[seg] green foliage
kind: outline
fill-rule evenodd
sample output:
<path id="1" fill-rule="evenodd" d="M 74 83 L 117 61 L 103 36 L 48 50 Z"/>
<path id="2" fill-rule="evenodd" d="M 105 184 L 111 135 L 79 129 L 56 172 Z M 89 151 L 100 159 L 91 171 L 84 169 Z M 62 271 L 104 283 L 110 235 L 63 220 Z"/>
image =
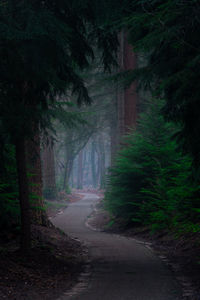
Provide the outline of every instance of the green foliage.
<path id="1" fill-rule="evenodd" d="M 20 137 L 33 138 L 34 132 L 33 124 L 40 124 L 40 130 L 51 126 L 52 116 L 59 117 L 61 121 L 73 125 L 78 117 L 73 114 L 67 113 L 60 109 L 62 105 L 57 101 L 63 99 L 67 104 L 73 95 L 79 105 L 91 102 L 86 85 L 82 76 L 82 71 L 88 68 L 94 58 L 94 48 L 98 50 L 98 54 L 105 69 L 108 70 L 115 62 L 115 55 L 117 48 L 117 34 L 108 24 L 104 24 L 105 19 L 102 13 L 98 14 L 98 9 L 102 6 L 96 1 L 71 1 L 67 0 L 57 1 L 20 1 L 6 0 L 0 7 L 0 67 L 1 71 L 0 78 L 0 118 L 5 132 L 10 134 L 14 142 Z M 107 4 L 103 1 L 103 5 Z"/>
<path id="2" fill-rule="evenodd" d="M 147 103 L 145 112 L 140 117 L 137 131 L 134 131 L 125 139 L 126 145 L 120 152 L 115 166 L 111 171 L 109 182 L 105 198 L 105 203 L 106 207 L 114 216 L 122 218 L 127 223 L 151 224 L 153 230 L 157 229 L 184 228 L 191 227 L 190 223 L 197 230 L 197 225 L 200 219 L 199 210 L 200 206 L 199 201 L 199 185 L 192 179 L 192 159 L 187 155 L 185 155 L 179 150 L 174 136 L 177 130 L 174 124 L 166 122 L 160 112 L 163 106 L 163 101 L 153 99 Z"/>
<path id="3" fill-rule="evenodd" d="M 106 70 L 115 62 L 113 54 L 116 49 L 117 40 L 116 33 L 103 25 L 103 15 L 98 16 L 96 8 L 100 6 L 97 1 L 84 1 L 66 0 L 54 1 L 32 0 L 28 1 L 20 0 L 7 0 L 0 3 L 0 118 L 1 134 L 10 137 L 10 143 L 24 147 L 24 141 L 28 139 L 33 140 L 39 128 L 43 130 L 52 129 L 52 116 L 58 117 L 62 123 L 73 125 L 81 118 L 61 109 L 60 99 L 65 97 L 65 101 L 69 103 L 69 98 L 74 95 L 78 104 L 91 103 L 86 86 L 80 72 L 89 66 L 94 58 L 93 47 L 97 47 Z M 18 187 L 13 188 L 9 171 L 5 179 L 3 170 L 0 178 L 0 183 L 6 184 L 6 190 L 2 190 L 2 203 L 6 208 L 10 203 L 12 187 L 16 193 Z M 28 194 L 26 180 L 19 182 L 24 191 L 19 194 L 22 201 L 23 195 Z M 4 164 L 5 169 L 16 165 L 9 162 Z M 14 180 L 17 180 L 16 167 Z M 22 216 L 26 216 L 26 211 L 23 212 Z M 3 206 L 2 213 L 6 212 Z"/>
<path id="4" fill-rule="evenodd" d="M 194 1 L 178 0 L 131 0 L 127 12 L 127 16 L 124 20 L 122 26 L 126 26 L 130 32 L 129 39 L 134 47 L 134 51 L 138 52 L 141 62 L 137 71 L 129 72 L 127 80 L 130 82 L 137 78 L 143 86 L 150 88 L 156 94 L 164 97 L 166 101 L 163 111 L 168 120 L 181 124 L 180 139 L 185 149 L 192 154 L 197 169 L 198 169 L 200 157 L 200 138 L 199 133 L 200 129 L 199 114 L 199 109 L 200 87 L 199 83 L 200 71 L 200 57 L 199 36 L 200 24 L 199 20 L 200 16 L 200 2 L 195 0 Z"/>

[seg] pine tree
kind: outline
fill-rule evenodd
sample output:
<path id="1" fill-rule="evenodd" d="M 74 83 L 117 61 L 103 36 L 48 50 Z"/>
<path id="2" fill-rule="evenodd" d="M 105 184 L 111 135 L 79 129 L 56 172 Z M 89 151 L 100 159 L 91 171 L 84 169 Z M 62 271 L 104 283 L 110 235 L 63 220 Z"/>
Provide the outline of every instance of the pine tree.
<path id="1" fill-rule="evenodd" d="M 55 168 L 54 147 L 53 143 L 51 143 L 51 139 L 49 139 L 48 143 L 45 143 L 42 150 L 42 159 L 43 187 L 43 192 L 46 199 L 52 199 L 52 200 L 56 198 L 57 190 L 56 192 L 56 187 Z"/>
<path id="2" fill-rule="evenodd" d="M 59 95 L 64 95 L 69 88 L 76 97 L 78 103 L 90 101 L 87 91 L 79 71 L 87 67 L 94 56 L 92 44 L 97 45 L 102 54 L 103 63 L 108 70 L 112 60 L 112 53 L 116 46 L 116 40 L 115 33 L 102 26 L 102 19 L 97 16 L 97 3 L 89 1 L 38 1 L 8 0 L 0 4 L 0 66 L 1 70 L 0 79 L 0 117 L 3 125 L 9 133 L 16 148 L 16 158 L 18 169 L 19 195 L 21 206 L 22 240 L 22 250 L 28 250 L 30 243 L 29 190 L 29 185 L 27 175 L 26 153 L 25 146 L 27 140 L 34 140 L 35 134 L 34 128 L 46 129 L 50 122 L 48 115 L 49 104 L 53 105 Z"/>
<path id="3" fill-rule="evenodd" d="M 155 94 L 165 98 L 167 101 L 163 111 L 167 120 L 172 120 L 182 125 L 180 133 L 181 141 L 186 150 L 192 153 L 196 167 L 198 170 L 200 158 L 200 138 L 199 133 L 200 129 L 199 116 L 199 106 L 200 88 L 198 83 L 200 75 L 200 58 L 199 35 L 200 25 L 199 21 L 200 15 L 200 1 L 170 0 L 163 1 L 159 0 L 140 0 L 142 1 L 134 0 L 129 2 L 124 20 L 122 25 L 129 29 L 129 40 L 132 44 L 135 52 L 139 53 L 141 60 L 140 69 L 133 72 L 128 72 L 127 77 L 127 82 L 131 83 L 135 78 L 140 79 L 140 84 L 149 89 Z"/>

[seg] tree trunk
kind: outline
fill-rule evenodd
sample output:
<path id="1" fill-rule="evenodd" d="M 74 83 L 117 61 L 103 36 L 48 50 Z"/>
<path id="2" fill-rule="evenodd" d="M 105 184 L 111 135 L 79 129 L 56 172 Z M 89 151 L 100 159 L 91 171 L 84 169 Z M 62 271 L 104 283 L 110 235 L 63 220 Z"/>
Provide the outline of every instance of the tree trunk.
<path id="1" fill-rule="evenodd" d="M 75 160 L 71 157 L 70 158 L 68 154 L 67 157 L 68 157 L 66 162 L 65 165 L 64 173 L 63 186 L 63 190 L 66 191 L 67 187 L 68 186 L 71 173 L 73 165 L 73 161 Z"/>
<path id="2" fill-rule="evenodd" d="M 83 187 L 83 152 L 82 149 L 79 153 L 78 160 L 78 189 L 82 189 Z"/>
<path id="3" fill-rule="evenodd" d="M 83 186 L 86 185 L 87 187 L 89 172 L 88 163 L 87 159 L 88 147 L 84 148 L 83 149 L 83 180 L 82 184 Z"/>
<path id="4" fill-rule="evenodd" d="M 124 97 L 125 95 L 124 90 L 125 89 L 120 86 L 118 86 L 117 89 L 117 110 L 118 128 L 118 144 L 120 144 L 122 136 L 123 136 L 125 132 L 124 123 L 125 116 L 124 113 Z M 124 71 L 124 41 L 125 35 L 124 30 L 122 30 L 119 35 L 119 48 L 118 57 L 119 71 L 122 72 Z"/>
<path id="5" fill-rule="evenodd" d="M 125 89 L 124 94 L 124 129 L 125 133 L 128 133 L 130 129 L 136 126 L 137 114 L 137 108 L 139 97 L 138 98 L 137 87 L 137 83 L 135 80 L 130 86 L 130 87 Z M 125 34 L 124 41 L 124 69 L 125 71 L 129 70 L 133 70 L 137 68 L 137 57 L 133 50 L 133 48 L 128 42 L 127 34 Z"/>
<path id="6" fill-rule="evenodd" d="M 105 188 L 105 149 L 104 140 L 102 136 L 103 135 L 100 135 L 99 140 L 99 153 L 100 169 L 99 176 L 100 176 L 99 180 L 100 186 L 101 189 Z"/>
<path id="7" fill-rule="evenodd" d="M 26 165 L 25 144 L 24 140 L 22 139 L 23 140 L 18 140 L 15 145 L 16 149 L 16 153 L 17 171 L 18 175 L 19 195 L 20 204 L 21 218 L 21 248 L 22 252 L 26 253 L 30 250 L 31 244 L 31 231 L 30 227 L 31 225 L 30 216 L 29 195 L 29 188 L 27 172 Z"/>
<path id="8" fill-rule="evenodd" d="M 50 142 L 50 144 L 44 146 L 44 148 L 42 152 L 42 161 L 43 181 L 43 192 L 46 199 L 55 199 L 56 197 L 56 189 L 55 170 L 55 162 L 54 155 L 53 146 Z"/>
<path id="9" fill-rule="evenodd" d="M 72 166 L 70 177 L 70 182 L 72 189 L 74 186 L 74 172 L 73 163 Z"/>
<path id="10" fill-rule="evenodd" d="M 66 189 L 67 184 L 67 180 L 68 174 L 67 175 L 68 171 L 68 160 L 65 164 L 64 172 L 63 185 L 63 191 L 67 190 Z"/>
<path id="11" fill-rule="evenodd" d="M 119 140 L 118 125 L 117 110 L 118 112 L 117 94 L 117 90 L 116 93 L 115 97 L 113 97 L 112 102 L 113 109 L 113 113 L 111 117 L 110 118 L 110 163 L 112 167 L 114 164 L 115 160 L 119 145 Z"/>
<path id="12" fill-rule="evenodd" d="M 129 132 L 130 128 L 136 127 L 137 113 L 137 109 L 139 98 L 137 92 L 137 83 L 135 80 L 129 87 L 124 89 L 118 88 L 117 92 L 118 116 L 118 126 L 119 144 L 122 137 Z M 120 47 L 118 55 L 118 60 L 120 71 L 124 71 L 133 70 L 137 68 L 137 57 L 133 50 L 133 48 L 128 42 L 127 33 L 123 31 L 119 35 L 119 41 Z"/>
<path id="13" fill-rule="evenodd" d="M 34 139 L 32 140 L 27 140 L 26 143 L 26 148 L 28 171 L 30 175 L 29 180 L 29 185 L 30 199 L 31 209 L 32 223 L 43 225 L 47 226 L 49 222 L 44 209 L 44 203 L 42 189 L 42 170 L 41 166 L 40 149 L 40 140 L 39 129 L 38 131 L 36 127 Z"/>
<path id="14" fill-rule="evenodd" d="M 92 177 L 93 187 L 96 188 L 97 186 L 97 177 L 96 164 L 95 155 L 96 149 L 95 140 L 93 140 L 91 146 L 91 171 Z"/>

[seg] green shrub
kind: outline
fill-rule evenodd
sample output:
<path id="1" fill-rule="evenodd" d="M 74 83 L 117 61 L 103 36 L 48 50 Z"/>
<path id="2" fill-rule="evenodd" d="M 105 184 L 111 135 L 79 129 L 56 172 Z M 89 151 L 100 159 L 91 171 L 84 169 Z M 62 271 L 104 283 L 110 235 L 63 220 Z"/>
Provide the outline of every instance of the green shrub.
<path id="1" fill-rule="evenodd" d="M 126 138 L 124 147 L 119 153 L 115 166 L 111 171 L 105 196 L 105 206 L 110 213 L 117 217 L 120 217 L 126 223 L 150 224 L 153 230 L 160 229 L 168 229 L 177 228 L 183 225 L 187 227 L 187 224 L 193 223 L 195 230 L 200 219 L 198 209 L 200 208 L 199 197 L 199 185 L 193 180 L 192 173 L 192 159 L 187 155 L 185 155 L 179 150 L 174 136 L 177 130 L 174 124 L 166 122 L 160 112 L 164 103 L 157 99 L 153 99 L 146 104 L 146 108 L 144 113 L 140 115 L 138 127 L 136 131 L 132 131 Z"/>

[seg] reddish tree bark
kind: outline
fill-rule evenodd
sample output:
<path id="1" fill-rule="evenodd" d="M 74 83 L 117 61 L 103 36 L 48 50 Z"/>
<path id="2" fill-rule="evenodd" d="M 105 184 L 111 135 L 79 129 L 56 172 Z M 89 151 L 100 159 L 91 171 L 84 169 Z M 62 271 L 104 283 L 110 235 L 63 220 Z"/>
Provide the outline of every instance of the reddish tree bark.
<path id="1" fill-rule="evenodd" d="M 130 128 L 136 127 L 137 115 L 138 96 L 137 91 L 137 83 L 133 82 L 129 87 L 124 89 L 122 88 L 118 88 L 117 96 L 118 110 L 118 133 L 120 137 L 128 133 Z M 119 35 L 119 39 L 120 47 L 118 55 L 118 59 L 120 71 L 124 71 L 133 70 L 137 67 L 137 57 L 133 50 L 133 47 L 128 43 L 127 34 L 123 30 Z"/>
<path id="2" fill-rule="evenodd" d="M 79 153 L 78 160 L 78 187 L 77 185 L 78 189 L 82 189 L 83 187 L 83 151 L 82 149 Z"/>
<path id="3" fill-rule="evenodd" d="M 31 219 L 32 223 L 34 223 L 42 225 L 47 225 L 48 223 L 48 219 L 45 212 L 44 207 L 44 203 L 42 189 L 42 172 L 40 152 L 40 138 L 39 129 L 38 131 L 36 127 L 34 138 L 35 139 L 26 141 L 26 159 L 28 168 L 29 178 L 29 189 L 30 197 L 31 215 Z"/>
<path id="4" fill-rule="evenodd" d="M 119 146 L 121 139 L 121 138 L 125 133 L 124 122 L 125 118 L 124 109 L 124 97 L 125 95 L 124 90 L 125 89 L 120 86 L 118 86 L 117 89 L 117 124 L 118 122 L 117 131 L 118 140 L 117 142 Z M 121 31 L 118 38 L 120 47 L 119 48 L 118 57 L 119 71 L 122 72 L 124 71 L 124 31 Z"/>
<path id="5" fill-rule="evenodd" d="M 49 199 L 55 199 L 56 197 L 56 189 L 55 170 L 55 166 L 54 151 L 53 146 L 51 143 L 45 145 L 43 150 L 42 153 L 42 163 L 43 183 L 43 189 L 45 193 L 46 198 Z"/>
<path id="6" fill-rule="evenodd" d="M 136 126 L 137 114 L 137 107 L 138 99 L 137 88 L 137 84 L 135 80 L 130 86 L 130 87 L 125 89 L 124 92 L 124 129 L 125 133 L 128 133 L 129 129 Z M 123 66 L 125 71 L 137 69 L 137 57 L 133 50 L 133 47 L 129 44 L 127 39 L 127 35 L 125 33 L 124 40 L 124 66 Z"/>
<path id="7" fill-rule="evenodd" d="M 104 140 L 102 134 L 100 134 L 98 141 L 98 149 L 99 149 L 98 153 L 99 169 L 99 184 L 101 189 L 103 189 L 105 186 L 105 149 Z"/>
<path id="8" fill-rule="evenodd" d="M 29 186 L 28 181 L 26 164 L 25 147 L 25 143 L 23 139 L 19 140 L 17 140 L 15 144 L 16 149 L 16 153 L 17 171 L 18 175 L 19 197 L 20 202 L 21 222 L 21 243 L 20 247 L 22 251 L 22 252 L 26 253 L 29 251 L 31 244 L 31 231 L 30 227 L 31 225 L 30 216 L 29 195 Z"/>
<path id="9" fill-rule="evenodd" d="M 96 139 L 95 141 L 94 137 L 91 143 L 91 157 L 90 155 L 91 163 L 91 173 L 93 188 L 96 188 L 97 186 L 97 180 L 98 182 L 97 174 L 96 159 L 95 160 L 96 156 Z"/>

